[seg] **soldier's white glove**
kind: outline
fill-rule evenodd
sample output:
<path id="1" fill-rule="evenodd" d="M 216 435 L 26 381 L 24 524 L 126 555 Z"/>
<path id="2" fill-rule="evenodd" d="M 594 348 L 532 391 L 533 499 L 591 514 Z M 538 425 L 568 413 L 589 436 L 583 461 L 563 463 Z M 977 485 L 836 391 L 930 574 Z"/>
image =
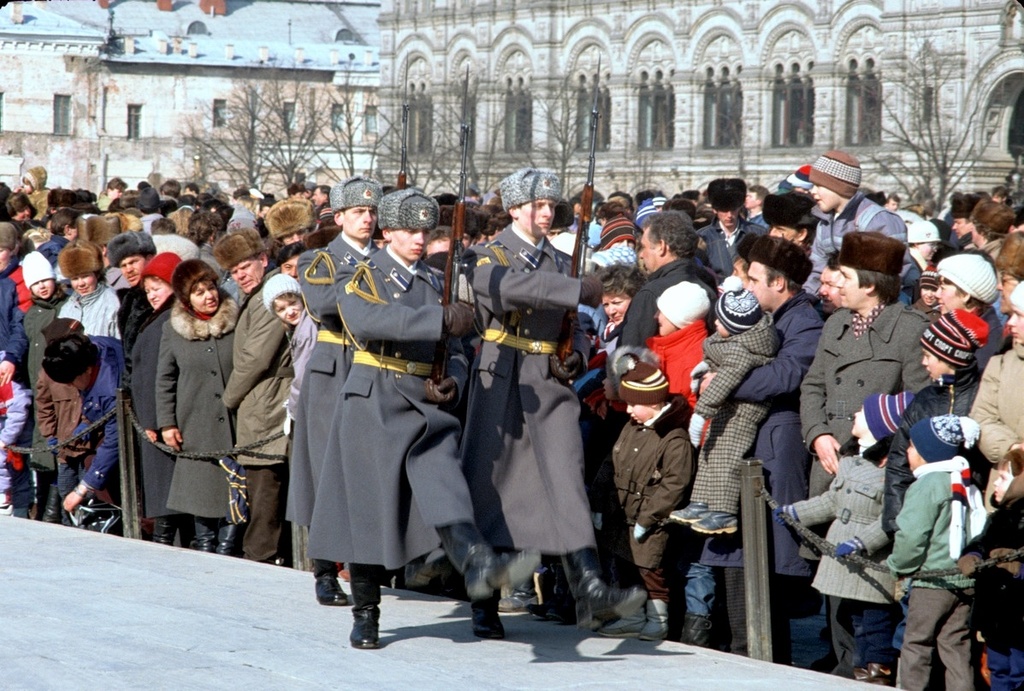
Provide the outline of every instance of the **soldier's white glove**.
<path id="1" fill-rule="evenodd" d="M 293 419 L 289 411 L 288 412 L 286 408 L 286 416 L 283 425 L 282 430 L 285 436 L 290 436 L 292 430 L 293 424 Z"/>

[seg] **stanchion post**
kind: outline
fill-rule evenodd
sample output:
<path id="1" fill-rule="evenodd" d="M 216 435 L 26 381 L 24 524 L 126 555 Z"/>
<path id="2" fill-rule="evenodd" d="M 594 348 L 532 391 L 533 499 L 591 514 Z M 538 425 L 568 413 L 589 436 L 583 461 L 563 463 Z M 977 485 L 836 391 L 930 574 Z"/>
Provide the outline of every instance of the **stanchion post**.
<path id="1" fill-rule="evenodd" d="M 131 397 L 124 389 L 118 389 L 116 411 L 118 430 L 118 448 L 120 472 L 121 504 L 125 538 L 142 539 L 140 510 L 142 505 L 139 464 L 135 431 L 131 421 Z"/>
<path id="2" fill-rule="evenodd" d="M 308 528 L 295 523 L 288 523 L 291 527 L 292 543 L 292 555 L 293 569 L 305 571 L 313 571 L 312 560 L 308 558 L 307 554 L 308 540 Z"/>
<path id="3" fill-rule="evenodd" d="M 768 532 L 766 512 L 761 496 L 764 486 L 762 463 L 756 459 L 746 459 L 741 462 L 741 517 L 745 583 L 745 600 L 749 658 L 772 662 L 771 614 L 769 585 Z"/>

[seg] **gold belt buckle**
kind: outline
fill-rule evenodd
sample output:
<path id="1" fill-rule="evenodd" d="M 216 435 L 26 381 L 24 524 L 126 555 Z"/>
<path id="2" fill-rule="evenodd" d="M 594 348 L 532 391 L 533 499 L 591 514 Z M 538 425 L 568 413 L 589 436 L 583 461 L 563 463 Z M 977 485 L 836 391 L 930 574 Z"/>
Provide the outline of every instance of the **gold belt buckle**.
<path id="1" fill-rule="evenodd" d="M 541 342 L 535 340 L 530 343 L 530 349 L 532 353 L 537 354 L 541 354 L 543 346 Z"/>

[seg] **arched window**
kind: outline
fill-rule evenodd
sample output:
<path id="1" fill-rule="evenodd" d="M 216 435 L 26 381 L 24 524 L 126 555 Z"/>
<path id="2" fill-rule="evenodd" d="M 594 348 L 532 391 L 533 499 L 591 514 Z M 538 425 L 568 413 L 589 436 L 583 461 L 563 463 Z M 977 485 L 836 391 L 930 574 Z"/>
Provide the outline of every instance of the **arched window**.
<path id="1" fill-rule="evenodd" d="M 640 80 L 638 106 L 638 147 L 644 150 L 671 150 L 674 145 L 674 98 L 672 86 L 666 82 L 662 70 L 655 70 L 653 76 L 646 71 L 640 72 Z"/>
<path id="2" fill-rule="evenodd" d="M 203 22 L 197 21 L 193 21 L 187 28 L 186 34 L 190 36 L 197 35 L 209 35 L 208 29 Z"/>
<path id="3" fill-rule="evenodd" d="M 339 30 L 336 34 L 335 39 L 336 42 L 341 42 L 350 43 L 355 41 L 355 35 L 349 28 L 344 28 Z"/>
<path id="4" fill-rule="evenodd" d="M 409 148 L 411 152 L 422 154 L 429 153 L 432 147 L 433 113 L 432 98 L 426 91 L 426 82 L 410 84 L 409 105 Z"/>
<path id="5" fill-rule="evenodd" d="M 865 145 L 878 145 L 881 141 L 881 131 L 882 89 L 880 79 L 874 68 L 874 61 L 868 57 L 861 68 L 856 60 L 850 60 L 846 91 L 847 96 L 846 113 L 846 144 L 850 146 Z"/>
<path id="6" fill-rule="evenodd" d="M 723 67 L 717 77 L 713 68 L 708 67 L 704 89 L 704 119 L 703 142 L 704 148 L 735 148 L 741 146 L 742 120 L 743 104 L 741 87 L 737 77 L 732 76 L 728 67 Z"/>
<path id="7" fill-rule="evenodd" d="M 532 147 L 532 95 L 523 78 L 519 77 L 515 82 L 510 78 L 506 81 L 504 147 L 506 153 L 514 153 L 529 152 Z"/>
<path id="8" fill-rule="evenodd" d="M 1009 127 L 1008 148 L 1009 153 L 1016 158 L 1024 155 L 1024 92 L 1023 90 L 1017 98 L 1013 109 Z"/>
<path id="9" fill-rule="evenodd" d="M 787 76 L 782 65 L 777 65 L 773 82 L 772 143 L 773 147 L 801 147 L 813 145 L 815 98 L 813 79 L 801 70 L 799 63 L 793 63 Z M 807 70 L 814 66 L 812 62 Z"/>
<path id="10" fill-rule="evenodd" d="M 594 85 L 588 83 L 588 77 L 580 75 L 576 96 L 576 148 L 580 151 L 589 151 L 592 124 L 591 119 L 594 103 Z M 601 86 L 597 96 L 597 104 L 599 117 L 596 140 L 596 150 L 601 151 L 608 151 L 610 144 L 611 99 L 608 88 Z M 597 81 L 595 76 L 592 81 Z"/>

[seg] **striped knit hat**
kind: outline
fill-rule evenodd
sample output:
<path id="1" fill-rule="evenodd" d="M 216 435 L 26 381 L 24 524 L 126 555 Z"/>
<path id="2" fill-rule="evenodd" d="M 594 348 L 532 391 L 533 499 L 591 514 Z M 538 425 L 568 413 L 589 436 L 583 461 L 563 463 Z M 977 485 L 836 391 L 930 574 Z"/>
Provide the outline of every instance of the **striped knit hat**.
<path id="1" fill-rule="evenodd" d="M 904 412 L 914 398 L 914 393 L 905 391 L 894 395 L 878 394 L 872 394 L 865 399 L 863 406 L 865 421 L 869 431 L 875 440 L 881 440 L 894 434 L 900 425 Z"/>
<path id="2" fill-rule="evenodd" d="M 630 370 L 622 376 L 619 387 L 619 396 L 621 400 L 630 405 L 648 405 L 664 403 L 669 398 L 669 383 L 663 372 L 655 366 L 645 362 L 637 360 Z"/>
<path id="3" fill-rule="evenodd" d="M 924 349 L 956 368 L 966 367 L 975 360 L 975 351 L 988 344 L 989 328 L 985 321 L 970 311 L 957 309 L 943 315 L 926 329 L 921 338 L 921 343 Z"/>
<path id="4" fill-rule="evenodd" d="M 632 245 L 636 245 L 636 235 L 637 229 L 633 222 L 624 216 L 618 216 L 606 221 L 600 232 L 600 241 L 598 246 L 598 250 L 604 250 L 616 244 L 624 242 L 628 242 Z"/>
<path id="5" fill-rule="evenodd" d="M 812 166 L 809 176 L 811 182 L 815 185 L 829 189 L 846 198 L 852 198 L 858 191 L 861 181 L 861 169 L 859 161 L 851 155 L 839 150 L 830 150 L 818 158 Z"/>

